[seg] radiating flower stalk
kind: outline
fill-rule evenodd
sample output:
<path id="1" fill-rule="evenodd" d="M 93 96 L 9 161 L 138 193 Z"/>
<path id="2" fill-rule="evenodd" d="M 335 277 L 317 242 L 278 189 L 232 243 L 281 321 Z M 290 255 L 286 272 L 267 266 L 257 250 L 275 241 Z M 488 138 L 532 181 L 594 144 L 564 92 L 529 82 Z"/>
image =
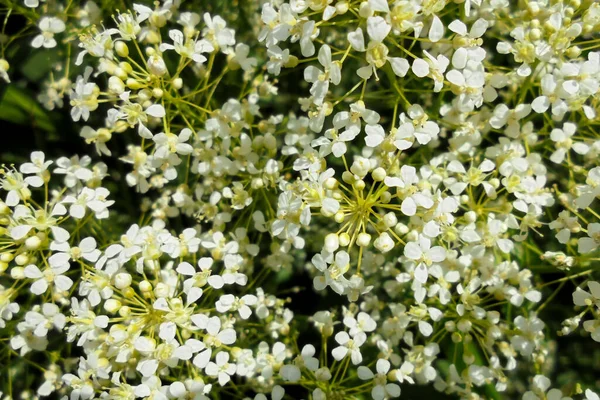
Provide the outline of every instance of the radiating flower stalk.
<path id="1" fill-rule="evenodd" d="M 0 39 L 0 77 L 13 92 L 27 85 L 31 75 L 19 72 L 19 46 L 30 46 L 33 55 L 54 60 L 38 87 L 37 100 L 50 114 L 67 113 L 87 154 L 64 156 L 61 148 L 30 149 L 28 161 L 1 164 L 0 175 L 0 398 L 121 399 L 362 399 L 415 398 L 597 400 L 598 368 L 591 363 L 600 343 L 600 162 L 600 4 L 587 0 L 412 0 L 283 0 L 204 2 L 163 1 L 129 4 L 111 1 L 2 0 L 3 35 Z"/>

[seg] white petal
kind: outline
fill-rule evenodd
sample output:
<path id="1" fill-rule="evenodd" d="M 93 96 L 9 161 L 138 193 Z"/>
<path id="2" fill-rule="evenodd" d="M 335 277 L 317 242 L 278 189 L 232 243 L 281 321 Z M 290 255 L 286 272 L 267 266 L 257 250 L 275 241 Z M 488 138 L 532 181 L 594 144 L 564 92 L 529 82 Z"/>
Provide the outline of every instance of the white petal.
<path id="1" fill-rule="evenodd" d="M 444 33 L 444 26 L 440 19 L 435 15 L 434 14 L 432 23 L 429 32 L 429 39 L 434 43 L 438 41 L 443 37 Z"/>
<path id="2" fill-rule="evenodd" d="M 146 109 L 146 113 L 151 116 L 158 118 L 163 118 L 166 114 L 165 110 L 163 106 L 159 104 L 154 104 L 152 105 Z"/>

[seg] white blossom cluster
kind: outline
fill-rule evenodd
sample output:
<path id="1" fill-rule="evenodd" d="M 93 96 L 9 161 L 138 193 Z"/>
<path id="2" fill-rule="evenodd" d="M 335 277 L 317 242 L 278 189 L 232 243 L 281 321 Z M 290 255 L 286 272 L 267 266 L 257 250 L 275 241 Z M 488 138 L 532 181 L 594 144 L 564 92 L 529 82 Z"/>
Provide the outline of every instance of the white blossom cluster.
<path id="1" fill-rule="evenodd" d="M 6 0 L 5 22 L 17 15 L 26 21 L 24 29 L 1 39 L 0 78 L 11 87 L 24 79 L 9 64 L 12 46 L 22 42 L 36 53 L 53 52 L 59 61 L 40 85 L 37 100 L 51 114 L 65 113 L 87 155 L 63 156 L 61 149 L 27 149 L 27 161 L 3 164 L 0 171 L 0 399 L 328 399 L 455 398 L 460 399 L 599 400 L 598 357 L 600 335 L 600 3 L 590 0 L 364 0 L 160 1 L 117 6 L 111 1 Z"/>

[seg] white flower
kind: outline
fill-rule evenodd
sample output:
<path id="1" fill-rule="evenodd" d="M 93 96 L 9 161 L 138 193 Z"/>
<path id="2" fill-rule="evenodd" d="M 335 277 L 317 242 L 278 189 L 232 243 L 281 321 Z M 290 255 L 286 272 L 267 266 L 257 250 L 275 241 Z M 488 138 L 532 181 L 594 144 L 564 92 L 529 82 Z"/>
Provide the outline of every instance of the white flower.
<path id="1" fill-rule="evenodd" d="M 233 344 L 236 340 L 236 332 L 233 328 L 221 329 L 221 322 L 219 317 L 209 317 L 204 314 L 196 314 L 191 317 L 192 322 L 197 328 L 207 331 L 203 341 L 204 344 L 201 349 L 202 351 L 196 355 L 193 361 L 194 365 L 200 368 L 204 368 L 207 364 L 212 354 L 212 348 L 220 348 L 223 344 L 228 345 Z"/>
<path id="2" fill-rule="evenodd" d="M 93 82 L 87 82 L 93 71 L 92 67 L 86 67 L 84 74 L 77 77 L 74 87 L 70 92 L 71 106 L 71 118 L 76 122 L 82 119 L 87 122 L 90 112 L 96 110 L 99 104 L 97 98 L 100 91 L 99 87 Z"/>
<path id="3" fill-rule="evenodd" d="M 42 305 L 41 312 L 35 311 L 29 311 L 25 316 L 25 322 L 30 325 L 33 331 L 33 334 L 39 337 L 46 337 L 49 329 L 53 328 L 53 327 L 60 331 L 63 329 L 66 323 L 66 317 L 60 313 L 60 309 L 57 305 L 50 303 L 46 303 Z"/>
<path id="4" fill-rule="evenodd" d="M 280 368 L 279 374 L 285 381 L 292 382 L 296 382 L 300 380 L 301 378 L 301 372 L 300 370 L 297 366 L 293 365 L 285 365 Z"/>
<path id="5" fill-rule="evenodd" d="M 80 158 L 77 155 L 70 158 L 64 157 L 60 157 L 56 162 L 57 167 L 53 172 L 56 174 L 64 174 L 65 176 L 64 181 L 66 186 L 70 188 L 74 187 L 80 182 L 86 182 L 93 178 L 93 172 L 88 167 L 91 162 L 91 158 L 87 155 Z"/>
<path id="6" fill-rule="evenodd" d="M 587 227 L 587 233 L 588 237 L 578 238 L 578 252 L 582 254 L 590 253 L 596 249 L 600 246 L 600 223 L 590 223 Z"/>
<path id="7" fill-rule="evenodd" d="M 370 39 L 380 43 L 384 40 L 391 30 L 391 26 L 380 16 L 372 16 L 367 19 L 367 31 L 369 35 Z"/>
<path id="8" fill-rule="evenodd" d="M 576 133 L 577 127 L 574 123 L 567 122 L 563 124 L 562 129 L 556 128 L 551 131 L 550 137 L 552 141 L 556 143 L 556 149 L 550 157 L 551 161 L 557 164 L 561 164 L 564 160 L 566 153 L 572 148 L 577 153 L 584 156 L 589 150 L 589 146 L 580 142 L 573 142 L 572 136 Z"/>
<path id="9" fill-rule="evenodd" d="M 203 18 L 206 26 L 202 33 L 207 40 L 211 41 L 214 46 L 224 53 L 228 54 L 235 43 L 235 33 L 233 29 L 227 28 L 225 20 L 219 16 L 212 16 L 208 13 L 204 13 Z"/>
<path id="10" fill-rule="evenodd" d="M 221 386 L 224 386 L 231 378 L 234 374 L 236 370 L 236 365 L 232 363 L 229 363 L 229 353 L 225 352 L 219 352 L 216 356 L 215 362 L 209 362 L 205 369 L 206 374 L 210 376 L 218 377 L 218 381 Z"/>
<path id="11" fill-rule="evenodd" d="M 257 303 L 257 297 L 253 295 L 249 294 L 245 295 L 240 298 L 230 294 L 226 294 L 221 296 L 215 304 L 216 308 L 218 312 L 224 313 L 228 311 L 235 311 L 237 310 L 241 318 L 245 320 L 249 318 L 251 314 L 251 308 L 248 306 L 255 306 Z"/>
<path id="12" fill-rule="evenodd" d="M 349 268 L 350 259 L 349 254 L 345 251 L 339 251 L 334 258 L 333 254 L 316 254 L 312 259 L 313 265 L 325 275 L 316 276 L 313 281 L 313 284 L 316 290 L 322 290 L 329 285 L 337 294 L 343 294 L 348 281 L 343 275 Z"/>
<path id="13" fill-rule="evenodd" d="M 467 28 L 465 24 L 459 20 L 452 21 L 447 27 L 461 37 L 461 43 L 465 44 L 456 50 L 452 57 L 452 65 L 458 69 L 464 69 L 468 61 L 472 61 L 479 63 L 483 61 L 487 53 L 479 46 L 484 42 L 480 38 L 484 35 L 489 25 L 485 19 L 481 18 L 474 22 L 469 32 L 467 32 Z"/>
<path id="14" fill-rule="evenodd" d="M 184 34 L 178 30 L 174 29 L 169 31 L 169 36 L 173 42 L 173 45 L 162 42 L 159 48 L 161 52 L 168 50 L 174 50 L 182 57 L 191 59 L 198 64 L 204 63 L 207 59 L 202 53 L 209 53 L 214 51 L 213 45 L 207 40 L 201 39 L 203 40 L 194 41 L 193 39 L 184 37 Z"/>
<path id="15" fill-rule="evenodd" d="M 312 83 L 310 92 L 314 97 L 313 102 L 318 105 L 322 104 L 324 99 L 328 92 L 330 82 L 337 86 L 341 80 L 341 67 L 339 62 L 332 61 L 332 57 L 330 47 L 324 44 L 320 49 L 318 55 L 318 60 L 324 70 L 322 70 L 314 66 L 307 67 L 304 72 L 304 78 L 307 82 Z"/>
<path id="16" fill-rule="evenodd" d="M 235 52 L 231 60 L 233 62 L 241 67 L 245 71 L 251 71 L 256 67 L 257 63 L 257 59 L 253 57 L 248 57 L 251 48 L 247 45 L 242 43 L 238 43 L 235 48 Z"/>
<path id="17" fill-rule="evenodd" d="M 67 205 L 70 204 L 69 209 L 69 214 L 74 218 L 81 219 L 85 216 L 87 207 L 88 208 L 93 211 L 97 219 L 103 219 L 108 217 L 108 208 L 115 202 L 111 200 L 106 199 L 110 193 L 107 189 L 103 188 L 92 189 L 85 187 L 75 197 L 71 195 L 65 196 L 61 204 Z"/>
<path id="18" fill-rule="evenodd" d="M 392 398 L 399 397 L 401 392 L 400 386 L 394 383 L 387 383 L 387 375 L 390 370 L 391 365 L 389 361 L 384 359 L 378 359 L 376 365 L 376 375 L 368 368 L 364 366 L 359 366 L 357 371 L 358 373 L 358 377 L 363 380 L 373 380 L 374 385 L 371 391 L 371 395 L 374 400 L 382 400 L 386 398 Z"/>
<path id="19" fill-rule="evenodd" d="M 428 272 L 427 267 L 431 266 L 434 263 L 442 262 L 446 257 L 446 250 L 440 246 L 435 246 L 431 247 L 431 240 L 424 235 L 420 235 L 418 242 L 408 242 L 404 249 L 404 255 L 408 258 L 418 263 L 414 273 L 415 279 L 422 283 L 427 282 Z"/>
<path id="20" fill-rule="evenodd" d="M 55 47 L 57 43 L 54 38 L 54 34 L 60 33 L 64 31 L 66 27 L 63 21 L 56 17 L 52 17 L 44 16 L 38 21 L 38 26 L 41 31 L 41 33 L 34 38 L 32 42 L 32 47 L 37 48 L 43 47 L 46 48 L 51 48 Z"/>
<path id="21" fill-rule="evenodd" d="M 314 346 L 309 344 L 310 345 L 305 345 L 302 349 L 301 354 L 295 360 L 296 364 L 304 367 L 313 372 L 317 371 L 319 367 L 319 361 L 314 355 L 316 354 L 316 350 Z"/>
<path id="22" fill-rule="evenodd" d="M 29 185 L 35 187 L 41 187 L 44 183 L 44 179 L 48 173 L 46 172 L 48 168 L 54 161 L 45 161 L 45 154 L 40 151 L 33 151 L 30 156 L 31 162 L 23 163 L 19 169 L 21 173 L 28 175 L 35 174 L 35 176 L 28 176 L 23 180 Z"/>
<path id="23" fill-rule="evenodd" d="M 589 389 L 585 390 L 586 400 L 600 400 L 600 396 L 591 390 Z"/>
<path id="24" fill-rule="evenodd" d="M 348 316 L 344 318 L 343 322 L 345 326 L 349 328 L 349 334 L 354 337 L 361 332 L 372 332 L 377 328 L 377 324 L 373 318 L 368 314 L 364 312 L 359 312 L 356 318 Z"/>
<path id="25" fill-rule="evenodd" d="M 340 345 L 332 350 L 332 355 L 336 361 L 340 361 L 348 355 L 350 355 L 352 363 L 356 365 L 360 364 L 363 359 L 360 348 L 365 342 L 367 338 L 366 333 L 360 332 L 355 336 L 351 338 L 348 333 L 342 331 L 335 334 L 335 340 Z"/>
<path id="26" fill-rule="evenodd" d="M 384 129 L 378 124 L 373 125 L 368 125 L 364 128 L 366 133 L 365 142 L 368 147 L 376 147 L 383 142 L 386 136 Z"/>
<path id="27" fill-rule="evenodd" d="M 518 315 L 514 322 L 519 334 L 512 337 L 511 342 L 512 346 L 523 356 L 530 356 L 537 347 L 540 336 L 543 337 L 543 330 L 545 326 L 544 322 L 537 317 L 533 316 L 528 319 Z"/>
<path id="28" fill-rule="evenodd" d="M 443 75 L 450 62 L 444 55 L 440 54 L 435 59 L 431 54 L 424 50 L 425 59 L 418 58 L 414 60 L 411 68 L 413 72 L 417 77 L 421 78 L 429 76 L 434 80 L 434 92 L 439 92 L 443 87 L 444 79 Z"/>
<path id="29" fill-rule="evenodd" d="M 88 237 L 81 240 L 80 245 L 71 247 L 68 242 L 61 242 L 53 241 L 50 245 L 50 249 L 57 252 L 48 257 L 48 261 L 52 267 L 59 267 L 65 264 L 68 264 L 70 260 L 76 261 L 82 258 L 91 262 L 96 262 L 100 256 L 101 252 L 96 247 L 96 240 L 92 237 Z"/>
<path id="30" fill-rule="evenodd" d="M 596 281 L 588 281 L 587 283 L 590 293 L 578 287 L 574 293 L 573 291 L 573 301 L 576 306 L 580 306 L 587 307 L 593 304 L 600 309 L 600 283 Z"/>
<path id="31" fill-rule="evenodd" d="M 412 140 L 406 140 L 414 137 L 422 146 L 437 138 L 440 131 L 439 126 L 434 121 L 430 121 L 423 109 L 420 105 L 414 104 L 407 109 L 408 118 L 403 113 L 400 117 L 400 125 L 397 131 L 395 145 L 400 150 L 404 150 L 408 148 L 412 145 Z"/>
<path id="32" fill-rule="evenodd" d="M 278 45 L 272 45 L 267 50 L 267 55 L 269 56 L 269 60 L 267 63 L 267 68 L 268 72 L 275 75 L 279 75 L 283 66 L 289 62 L 290 58 L 290 53 L 289 49 L 282 50 Z"/>
<path id="33" fill-rule="evenodd" d="M 68 291 L 73 286 L 73 281 L 68 277 L 64 275 L 70 268 L 69 263 L 54 267 L 46 267 L 43 272 L 36 266 L 32 264 L 25 267 L 24 272 L 25 277 L 35 280 L 30 289 L 33 294 L 40 295 L 46 292 L 50 284 L 54 283 L 55 290 L 62 292 Z"/>

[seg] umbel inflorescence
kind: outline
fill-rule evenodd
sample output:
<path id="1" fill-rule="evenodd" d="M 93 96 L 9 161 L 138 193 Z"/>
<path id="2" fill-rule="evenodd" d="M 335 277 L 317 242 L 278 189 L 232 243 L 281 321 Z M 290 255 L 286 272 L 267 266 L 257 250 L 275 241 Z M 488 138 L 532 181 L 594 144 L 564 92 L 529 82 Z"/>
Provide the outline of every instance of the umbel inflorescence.
<path id="1" fill-rule="evenodd" d="M 72 155 L 51 143 L 40 149 L 0 149 L 0 392 L 3 399 L 364 399 L 413 398 L 599 400 L 600 316 L 600 3 L 588 0 L 298 0 L 154 2 L 1 0 L 3 24 L 0 66 L 3 95 L 0 109 L 28 108 L 38 123 L 33 131 L 46 130 L 84 150 Z M 49 68 L 33 74 L 28 60 L 45 60 Z M 52 124 L 59 118 L 71 128 L 57 133 Z M 37 100 L 27 103 L 26 88 L 37 90 Z M 16 123 L 15 113 L 0 111 L 0 118 Z"/>

